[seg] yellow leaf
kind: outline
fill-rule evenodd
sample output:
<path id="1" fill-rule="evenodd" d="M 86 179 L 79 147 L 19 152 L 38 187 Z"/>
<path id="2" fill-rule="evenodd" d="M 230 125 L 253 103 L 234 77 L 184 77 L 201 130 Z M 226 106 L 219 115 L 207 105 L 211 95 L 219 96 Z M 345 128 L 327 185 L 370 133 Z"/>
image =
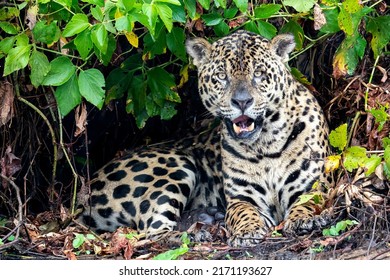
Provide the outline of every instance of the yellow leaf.
<path id="1" fill-rule="evenodd" d="M 116 19 L 117 19 L 123 16 L 123 14 L 118 7 L 117 9 L 114 16 L 115 18 Z"/>
<path id="2" fill-rule="evenodd" d="M 188 64 L 186 65 L 181 69 L 180 74 L 181 77 L 180 82 L 178 86 L 178 88 L 181 88 L 188 80 L 188 70 L 189 66 Z"/>
<path id="3" fill-rule="evenodd" d="M 142 60 L 145 61 L 149 60 L 150 58 L 150 52 L 146 52 L 146 53 L 142 55 Z"/>
<path id="4" fill-rule="evenodd" d="M 333 59 L 333 76 L 337 79 L 346 75 L 347 75 L 348 72 L 346 59 L 345 52 L 341 49 L 339 48 L 336 52 L 336 53 Z"/>
<path id="5" fill-rule="evenodd" d="M 338 169 L 340 164 L 341 156 L 339 155 L 330 155 L 332 156 L 328 156 L 325 161 L 325 172 L 328 173 L 332 172 L 333 171 Z"/>
<path id="6" fill-rule="evenodd" d="M 139 43 L 139 39 L 137 35 L 133 32 L 125 32 L 125 35 L 126 37 L 129 42 L 133 47 L 138 48 Z"/>

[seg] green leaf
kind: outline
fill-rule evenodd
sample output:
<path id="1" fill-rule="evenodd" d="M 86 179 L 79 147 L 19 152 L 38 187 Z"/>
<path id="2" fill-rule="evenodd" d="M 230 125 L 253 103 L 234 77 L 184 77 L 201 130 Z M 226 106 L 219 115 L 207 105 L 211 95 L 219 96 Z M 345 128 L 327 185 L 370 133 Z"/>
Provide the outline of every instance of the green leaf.
<path id="1" fill-rule="evenodd" d="M 149 30 L 152 37 L 154 37 L 156 24 L 157 23 L 158 13 L 155 5 L 153 4 L 144 3 L 142 6 L 142 8 L 143 14 L 147 16 L 148 20 Z"/>
<path id="2" fill-rule="evenodd" d="M 156 33 L 154 38 L 151 33 L 147 33 L 144 37 L 143 39 L 144 43 L 144 55 L 148 54 L 148 59 L 152 59 L 157 55 L 165 53 L 166 49 L 166 31 L 165 27 L 161 23 L 161 27 L 156 28 Z"/>
<path id="3" fill-rule="evenodd" d="M 388 113 L 387 112 L 387 106 L 381 106 L 381 108 L 379 109 L 372 109 L 367 112 L 369 112 L 373 115 L 375 119 L 375 123 L 377 123 L 379 124 L 378 128 L 378 132 L 382 131 L 384 124 L 388 121 L 389 117 Z"/>
<path id="4" fill-rule="evenodd" d="M 333 62 L 334 72 L 335 74 L 335 69 L 344 75 L 347 74 L 352 75 L 354 72 L 359 62 L 359 58 L 362 58 L 367 44 L 366 40 L 357 32 L 352 36 L 346 36 L 341 44 L 336 51 Z"/>
<path id="5" fill-rule="evenodd" d="M 244 13 L 247 12 L 248 6 L 248 0 L 233 0 L 233 1 L 236 5 L 239 10 Z"/>
<path id="6" fill-rule="evenodd" d="M 390 146 L 390 138 L 388 137 L 384 137 L 382 140 L 382 144 L 383 148 L 388 148 L 386 147 Z"/>
<path id="7" fill-rule="evenodd" d="M 5 6 L 0 9 L 0 21 L 5 21 L 12 18 L 17 17 L 18 17 L 20 13 L 19 9 L 15 7 Z"/>
<path id="8" fill-rule="evenodd" d="M 226 19 L 230 19 L 234 18 L 237 14 L 238 10 L 238 8 L 234 7 L 227 9 L 224 10 L 224 16 L 222 16 Z"/>
<path id="9" fill-rule="evenodd" d="M 223 21 L 216 25 L 214 27 L 214 31 L 217 36 L 221 37 L 225 36 L 229 34 L 230 29 L 228 25 L 228 24 Z"/>
<path id="10" fill-rule="evenodd" d="M 90 53 L 93 47 L 93 43 L 91 37 L 91 32 L 88 28 L 77 35 L 74 41 L 74 43 L 82 59 L 86 59 Z"/>
<path id="11" fill-rule="evenodd" d="M 16 46 L 25 46 L 29 45 L 29 37 L 24 33 L 22 33 L 16 36 Z"/>
<path id="12" fill-rule="evenodd" d="M 75 237 L 72 242 L 73 249 L 74 248 L 76 249 L 82 246 L 85 241 L 85 236 L 83 234 L 79 234 L 77 233 L 76 232 Z"/>
<path id="13" fill-rule="evenodd" d="M 258 30 L 258 34 L 268 39 L 271 39 L 276 35 L 277 31 L 276 27 L 269 23 L 261 20 L 259 20 L 258 22 L 257 20 Z"/>
<path id="14" fill-rule="evenodd" d="M 56 21 L 50 22 L 52 23 L 48 24 L 47 25 L 45 21 L 40 21 L 38 22 L 37 22 L 33 30 L 32 31 L 34 38 L 37 42 L 41 42 L 47 44 L 51 44 L 58 41 L 60 37 L 61 33 Z"/>
<path id="15" fill-rule="evenodd" d="M 69 37 L 79 33 L 83 31 L 90 26 L 89 22 L 88 21 L 88 17 L 84 14 L 75 14 L 66 26 L 62 34 L 65 37 Z"/>
<path id="16" fill-rule="evenodd" d="M 325 16 L 326 20 L 326 24 L 321 27 L 320 31 L 324 33 L 327 33 L 332 34 L 337 32 L 341 30 L 340 29 L 338 22 L 339 11 L 338 8 L 333 8 L 335 9 L 324 9 L 322 10 Z"/>
<path id="17" fill-rule="evenodd" d="M 221 22 L 223 21 L 223 17 L 218 13 L 211 13 L 209 14 L 204 14 L 203 13 L 202 18 L 207 26 L 213 26 L 217 25 Z"/>
<path id="18" fill-rule="evenodd" d="M 14 35 L 18 34 L 18 31 L 16 27 L 12 24 L 8 22 L 0 22 L 0 28 L 5 32 L 9 34 Z"/>
<path id="19" fill-rule="evenodd" d="M 187 11 L 190 18 L 193 19 L 195 18 L 196 14 L 196 0 L 183 0 L 184 4 L 185 7 Z"/>
<path id="20" fill-rule="evenodd" d="M 97 69 L 88 69 L 80 72 L 78 82 L 80 93 L 85 99 L 94 105 L 98 108 L 101 109 L 104 103 L 105 91 L 103 88 L 105 87 L 105 80 L 103 74 Z"/>
<path id="21" fill-rule="evenodd" d="M 226 0 L 214 0 L 214 4 L 216 8 L 220 8 L 220 7 L 224 9 L 225 9 L 227 4 Z M 243 0 L 239 0 L 241 1 Z"/>
<path id="22" fill-rule="evenodd" d="M 181 4 L 179 0 L 156 0 L 153 2 L 159 3 L 157 2 L 163 3 L 167 3 L 180 6 Z"/>
<path id="23" fill-rule="evenodd" d="M 186 12 L 185 11 L 184 6 L 180 5 L 180 6 L 169 4 L 168 5 L 172 11 L 172 20 L 175 22 L 177 22 L 185 24 L 187 20 Z"/>
<path id="24" fill-rule="evenodd" d="M 361 166 L 364 166 L 364 164 L 367 159 L 366 153 L 366 149 L 362 147 L 358 146 L 352 146 L 348 148 L 347 148 L 345 153 L 344 162 L 344 167 L 345 167 L 347 171 L 351 172 Z"/>
<path id="25" fill-rule="evenodd" d="M 18 46 L 14 48 L 11 49 L 5 59 L 4 70 L 3 76 L 7 76 L 15 71 L 22 69 L 26 67 L 29 61 L 31 46 L 32 45 L 27 45 L 23 46 Z"/>
<path id="26" fill-rule="evenodd" d="M 331 227 L 327 229 L 323 229 L 322 233 L 324 237 L 325 236 L 339 236 L 341 231 L 343 231 L 348 228 L 347 227 L 358 224 L 358 222 L 354 220 L 342 220 L 344 221 L 339 221 L 335 226 L 331 226 Z"/>
<path id="27" fill-rule="evenodd" d="M 103 7 L 104 5 L 104 0 L 82 0 L 82 2 L 84 2 L 96 5 L 100 7 Z"/>
<path id="28" fill-rule="evenodd" d="M 77 73 L 73 73 L 72 77 L 65 83 L 62 85 L 57 87 L 55 93 L 54 93 L 61 116 L 64 117 L 70 112 L 77 106 L 81 103 L 82 97 L 79 90 L 78 81 L 76 74 Z"/>
<path id="29" fill-rule="evenodd" d="M 149 117 L 146 111 L 145 105 L 146 99 L 146 89 L 147 87 L 145 79 L 143 75 L 138 75 L 133 77 L 129 86 L 128 92 L 128 96 L 126 102 L 126 111 L 134 115 L 136 122 L 138 128 L 144 128 L 146 121 Z"/>
<path id="30" fill-rule="evenodd" d="M 97 20 L 101 22 L 104 21 L 104 15 L 102 9 L 98 6 L 96 6 L 91 8 L 91 13 L 93 17 Z"/>
<path id="31" fill-rule="evenodd" d="M 188 252 L 189 248 L 186 246 L 181 246 L 179 248 L 167 251 L 163 253 L 159 254 L 152 259 L 154 260 L 175 260 L 180 256 Z"/>
<path id="32" fill-rule="evenodd" d="M 352 36 L 354 32 L 351 13 L 350 15 L 346 10 L 342 8 L 338 16 L 338 24 L 341 29 L 348 35 Z"/>
<path id="33" fill-rule="evenodd" d="M 369 158 L 366 158 L 368 159 L 364 162 L 365 174 L 367 176 L 371 175 L 380 164 L 382 160 L 381 156 L 373 155 Z"/>
<path id="34" fill-rule="evenodd" d="M 115 28 L 120 32 L 125 30 L 129 32 L 133 31 L 132 30 L 131 23 L 131 21 L 129 17 L 125 15 L 125 16 L 120 17 L 116 19 L 115 24 Z"/>
<path id="35" fill-rule="evenodd" d="M 390 175 L 388 171 L 390 171 L 390 145 L 385 148 L 385 149 L 383 158 L 385 163 L 385 172 L 388 178 L 389 176 Z"/>
<path id="36" fill-rule="evenodd" d="M 305 75 L 299 71 L 300 70 L 294 67 L 291 67 L 290 71 L 291 73 L 295 78 L 297 80 L 302 83 L 306 85 L 311 85 L 311 83 L 310 83 Z"/>
<path id="37" fill-rule="evenodd" d="M 94 51 L 97 56 L 103 65 L 106 66 L 110 63 L 112 56 L 116 48 L 116 44 L 117 42 L 115 38 L 112 34 L 108 34 L 108 44 L 107 49 L 105 53 L 101 52 L 95 45 Z"/>
<path id="38" fill-rule="evenodd" d="M 73 64 L 68 57 L 62 56 L 56 58 L 50 62 L 50 69 L 49 73 L 45 76 L 43 82 L 42 80 L 42 85 L 53 86 L 59 86 L 63 84 L 69 80 L 75 72 L 76 68 Z"/>
<path id="39" fill-rule="evenodd" d="M 108 42 L 108 34 L 106 29 L 103 24 L 98 24 L 94 26 L 91 31 L 91 38 L 93 43 L 101 53 L 105 54 L 107 52 Z"/>
<path id="40" fill-rule="evenodd" d="M 183 62 L 187 61 L 186 51 L 184 45 L 185 37 L 184 28 L 174 27 L 171 32 L 166 35 L 166 43 L 168 48 L 176 57 L 180 58 Z"/>
<path id="41" fill-rule="evenodd" d="M 332 147 L 336 148 L 340 151 L 343 151 L 345 147 L 347 144 L 347 124 L 342 124 L 334 130 L 331 131 L 329 136 L 329 140 Z"/>
<path id="42" fill-rule="evenodd" d="M 199 3 L 204 9 L 209 10 L 210 6 L 210 0 L 198 0 Z"/>
<path id="43" fill-rule="evenodd" d="M 134 6 L 136 2 L 136 0 L 118 0 L 116 5 L 125 12 L 129 12 Z"/>
<path id="44" fill-rule="evenodd" d="M 384 47 L 387 46 L 390 40 L 390 15 L 385 15 L 387 16 L 382 16 L 371 18 L 368 21 L 366 28 L 366 30 L 372 34 L 372 39 L 370 44 L 374 54 L 374 58 L 378 57 L 381 54 Z"/>
<path id="45" fill-rule="evenodd" d="M 72 0 L 55 0 L 53 1 L 63 6 L 70 8 L 72 4 Z"/>
<path id="46" fill-rule="evenodd" d="M 16 38 L 15 36 L 10 36 L 12 37 L 7 37 L 1 40 L 0 43 L 0 55 L 3 54 L 8 54 L 9 52 L 12 48 L 15 42 Z"/>
<path id="47" fill-rule="evenodd" d="M 45 76 L 49 73 L 51 66 L 45 54 L 36 50 L 33 50 L 29 63 L 31 68 L 30 79 L 33 86 L 38 87 L 43 81 Z"/>
<path id="48" fill-rule="evenodd" d="M 261 19 L 267 19 L 271 16 L 275 14 L 281 9 L 282 5 L 276 4 L 261 4 L 260 6 L 256 7 L 254 13 L 256 18 Z"/>
<path id="49" fill-rule="evenodd" d="M 177 111 L 175 108 L 175 104 L 171 102 L 167 101 L 161 109 L 160 115 L 162 120 L 169 120 L 174 116 L 176 115 Z"/>
<path id="50" fill-rule="evenodd" d="M 169 32 L 171 31 L 173 26 L 172 15 L 172 11 L 170 7 L 165 4 L 161 4 L 157 3 L 156 2 L 155 7 L 159 16 L 163 22 Z"/>
<path id="51" fill-rule="evenodd" d="M 303 46 L 304 38 L 304 33 L 303 28 L 294 20 L 292 20 L 287 23 L 281 28 L 280 33 L 289 33 L 293 34 L 295 39 L 296 45 L 296 50 L 301 50 Z"/>
<path id="52" fill-rule="evenodd" d="M 359 4 L 359 0 L 344 0 L 342 4 L 344 8 L 348 13 L 352 14 L 357 12 L 361 10 L 362 8 L 363 7 Z"/>
<path id="53" fill-rule="evenodd" d="M 305 13 L 306 12 L 310 11 L 310 10 L 314 5 L 317 1 L 315 0 L 303 0 L 305 1 L 299 0 L 284 0 L 282 1 L 284 5 L 293 7 L 296 11 Z"/>

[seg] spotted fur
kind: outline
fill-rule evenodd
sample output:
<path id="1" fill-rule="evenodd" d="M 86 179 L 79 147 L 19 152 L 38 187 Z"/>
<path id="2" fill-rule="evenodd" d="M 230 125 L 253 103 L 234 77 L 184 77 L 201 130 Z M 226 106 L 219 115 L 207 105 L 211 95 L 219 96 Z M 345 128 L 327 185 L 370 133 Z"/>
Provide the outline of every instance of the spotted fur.
<path id="1" fill-rule="evenodd" d="M 285 65 L 289 54 L 295 47 L 293 36 L 285 34 L 277 36 L 271 41 L 249 32 L 240 31 L 216 41 L 212 44 L 201 38 L 189 39 L 186 43 L 187 51 L 198 70 L 199 92 L 204 105 L 211 114 L 222 120 L 221 125 L 210 133 L 193 138 L 190 145 L 180 142 L 175 145 L 140 149 L 109 163 L 97 173 L 91 184 L 92 192 L 91 201 L 83 215 L 83 220 L 95 228 L 112 231 L 119 226 L 130 226 L 152 237 L 174 232 L 183 211 L 212 206 L 226 210 L 225 222 L 230 235 L 229 244 L 236 246 L 251 246 L 261 241 L 273 227 L 285 220 L 285 232 L 305 232 L 325 224 L 327 220 L 318 215 L 320 206 L 311 202 L 301 205 L 296 204 L 299 195 L 309 192 L 315 182 L 328 180 L 324 176 L 324 161 L 328 148 L 328 128 L 321 108 L 309 90 L 294 79 Z"/>

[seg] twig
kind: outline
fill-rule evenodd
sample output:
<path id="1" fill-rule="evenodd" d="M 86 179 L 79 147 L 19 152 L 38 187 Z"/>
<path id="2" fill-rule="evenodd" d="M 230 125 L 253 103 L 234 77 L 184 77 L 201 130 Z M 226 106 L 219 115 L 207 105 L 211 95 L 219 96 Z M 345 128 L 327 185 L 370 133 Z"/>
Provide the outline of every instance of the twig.
<path id="1" fill-rule="evenodd" d="M 374 75 L 375 69 L 379 60 L 379 56 L 380 58 L 379 54 L 375 60 L 371 73 L 370 77 L 369 78 L 368 85 L 370 85 L 372 81 Z M 367 86 L 365 93 L 365 111 L 369 110 L 368 109 L 368 97 L 369 87 Z"/>
<path id="2" fill-rule="evenodd" d="M 58 154 L 57 147 L 57 143 L 55 133 L 53 128 L 48 119 L 39 108 L 24 98 L 20 95 L 19 84 L 18 84 L 16 75 L 15 73 L 13 79 L 15 87 L 15 91 L 17 99 L 28 106 L 36 112 L 44 121 L 47 125 L 49 129 L 51 135 L 53 147 L 53 158 L 52 179 L 52 184 L 54 185 L 56 173 L 57 165 Z"/>
<path id="3" fill-rule="evenodd" d="M 73 196 L 71 204 L 71 214 L 73 215 L 75 211 L 76 199 L 77 188 L 78 182 L 78 175 L 74 168 L 70 159 L 67 151 L 63 142 L 63 141 L 62 118 L 60 112 L 59 107 L 57 107 L 58 116 L 59 124 L 59 144 L 68 163 L 72 173 L 74 180 Z"/>
<path id="4" fill-rule="evenodd" d="M 13 246 L 14 244 L 18 242 L 19 234 L 19 229 L 20 227 L 23 223 L 23 219 L 22 208 L 23 210 L 22 204 L 23 206 L 22 201 L 20 195 L 20 190 L 19 188 L 11 179 L 0 173 L 0 176 L 5 180 L 14 188 L 16 195 L 16 196 L 18 203 L 18 223 L 14 229 L 8 234 L 4 237 L 5 240 L 15 232 L 15 239 L 12 241 L 8 243 L 1 245 L 0 246 L 0 250 Z"/>

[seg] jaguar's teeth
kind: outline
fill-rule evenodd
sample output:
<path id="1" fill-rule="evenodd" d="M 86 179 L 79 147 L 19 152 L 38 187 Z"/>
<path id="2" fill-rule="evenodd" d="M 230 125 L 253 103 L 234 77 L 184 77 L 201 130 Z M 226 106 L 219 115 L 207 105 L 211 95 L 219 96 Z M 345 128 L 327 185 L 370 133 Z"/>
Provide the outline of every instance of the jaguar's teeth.
<path id="1" fill-rule="evenodd" d="M 247 129 L 249 132 L 253 131 L 255 127 L 255 123 L 253 121 L 251 124 Z"/>
<path id="2" fill-rule="evenodd" d="M 234 123 L 233 122 L 233 127 L 234 131 L 236 134 L 240 134 L 241 130 L 241 127 Z"/>

